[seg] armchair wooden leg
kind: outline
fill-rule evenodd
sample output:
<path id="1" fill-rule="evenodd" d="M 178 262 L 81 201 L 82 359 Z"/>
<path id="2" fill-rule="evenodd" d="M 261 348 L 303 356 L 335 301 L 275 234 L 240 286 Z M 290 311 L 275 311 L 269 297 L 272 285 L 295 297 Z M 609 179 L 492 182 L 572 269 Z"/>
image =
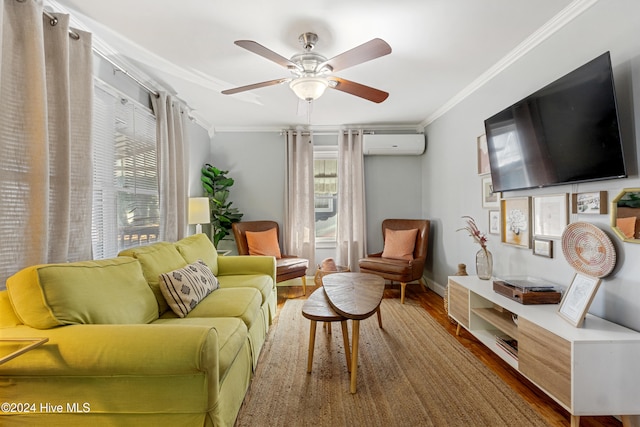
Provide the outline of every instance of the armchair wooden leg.
<path id="1" fill-rule="evenodd" d="M 401 304 L 404 304 L 405 294 L 406 284 L 407 286 L 406 282 L 401 282 Z"/>
<path id="2" fill-rule="evenodd" d="M 306 297 L 306 276 L 303 275 L 301 278 L 302 279 L 303 291 L 303 292 Z"/>

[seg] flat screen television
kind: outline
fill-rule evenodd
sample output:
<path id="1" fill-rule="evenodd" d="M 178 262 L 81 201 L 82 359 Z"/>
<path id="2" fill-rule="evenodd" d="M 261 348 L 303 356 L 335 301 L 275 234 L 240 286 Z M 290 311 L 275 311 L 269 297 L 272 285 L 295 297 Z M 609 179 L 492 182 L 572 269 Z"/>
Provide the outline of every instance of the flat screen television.
<path id="1" fill-rule="evenodd" d="M 608 51 L 598 57 L 484 121 L 492 182 L 494 192 L 514 190 L 599 180 L 627 177 L 620 132 L 610 55 Z"/>

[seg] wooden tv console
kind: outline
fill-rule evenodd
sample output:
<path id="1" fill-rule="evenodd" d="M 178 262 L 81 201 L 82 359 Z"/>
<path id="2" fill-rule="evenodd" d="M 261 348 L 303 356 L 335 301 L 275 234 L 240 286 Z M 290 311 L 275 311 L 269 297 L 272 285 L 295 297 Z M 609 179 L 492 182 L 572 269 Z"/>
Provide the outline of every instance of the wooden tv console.
<path id="1" fill-rule="evenodd" d="M 571 414 L 571 425 L 578 427 L 581 416 L 618 415 L 626 427 L 632 425 L 632 416 L 640 413 L 640 333 L 592 315 L 588 314 L 582 328 L 576 328 L 557 315 L 558 304 L 532 305 L 522 305 L 493 291 L 493 280 L 482 280 L 475 276 L 449 276 L 448 281 L 448 301 L 449 315 L 484 344 L 561 405 Z M 512 337 L 518 342 L 517 360 L 496 343 L 496 335 Z M 518 317 L 514 322 L 512 314 Z"/>

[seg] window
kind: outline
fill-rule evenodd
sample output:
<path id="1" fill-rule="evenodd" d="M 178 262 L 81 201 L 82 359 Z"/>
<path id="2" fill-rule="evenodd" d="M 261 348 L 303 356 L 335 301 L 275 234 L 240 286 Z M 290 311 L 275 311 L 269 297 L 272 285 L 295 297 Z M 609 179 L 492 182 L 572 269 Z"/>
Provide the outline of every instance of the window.
<path id="1" fill-rule="evenodd" d="M 123 249 L 159 240 L 159 197 L 156 154 L 156 119 L 149 109 L 121 95 L 105 84 L 96 80 L 94 99 L 94 117 L 93 130 L 94 148 L 93 159 L 94 173 L 92 233 L 93 255 L 94 259 L 113 257 Z"/>
<path id="2" fill-rule="evenodd" d="M 337 152 L 334 147 L 316 147 L 314 151 L 314 181 L 315 223 L 316 243 L 322 245 L 335 244 L 336 240 L 337 226 L 337 191 L 338 187 L 337 176 Z"/>

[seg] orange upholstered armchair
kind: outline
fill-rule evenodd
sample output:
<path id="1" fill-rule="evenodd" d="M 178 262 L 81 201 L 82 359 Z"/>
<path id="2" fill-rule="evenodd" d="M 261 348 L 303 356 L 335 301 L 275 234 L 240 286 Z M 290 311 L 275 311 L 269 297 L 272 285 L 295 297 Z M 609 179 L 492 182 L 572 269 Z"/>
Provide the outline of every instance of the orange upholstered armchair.
<path id="1" fill-rule="evenodd" d="M 279 227 L 277 222 L 273 221 L 264 220 L 262 221 L 249 221 L 232 223 L 232 227 L 239 255 L 260 255 L 275 256 L 277 265 L 276 278 L 277 283 L 299 277 L 302 279 L 303 291 L 306 296 L 306 273 L 308 266 L 308 260 L 294 255 L 286 254 L 282 254 L 279 242 Z"/>
<path id="2" fill-rule="evenodd" d="M 359 267 L 361 272 L 375 274 L 380 276 L 387 280 L 401 282 L 401 303 L 404 303 L 406 283 L 417 280 L 426 287 L 423 281 L 423 272 L 427 254 L 430 220 L 402 219 L 385 219 L 382 223 L 382 229 L 384 244 L 384 249 L 381 253 L 370 254 L 365 258 L 359 260 Z"/>

